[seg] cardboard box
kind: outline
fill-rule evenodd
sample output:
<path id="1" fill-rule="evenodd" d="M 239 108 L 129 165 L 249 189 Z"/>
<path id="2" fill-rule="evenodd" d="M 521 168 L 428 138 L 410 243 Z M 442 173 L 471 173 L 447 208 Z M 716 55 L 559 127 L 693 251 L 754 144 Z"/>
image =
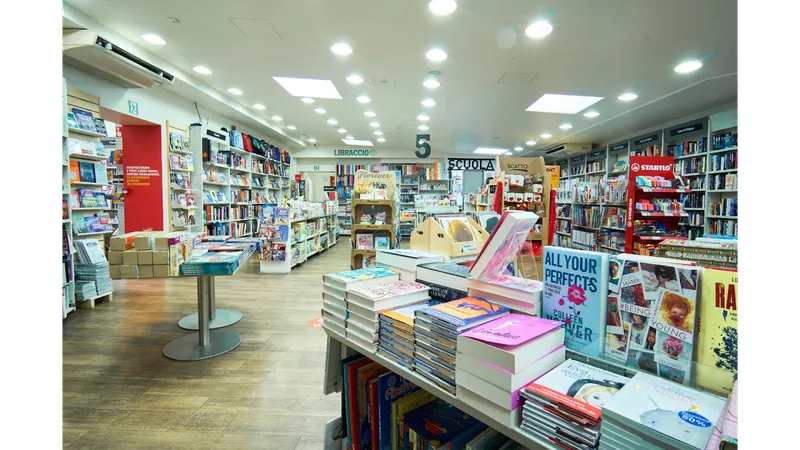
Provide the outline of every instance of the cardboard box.
<path id="1" fill-rule="evenodd" d="M 165 278 L 170 276 L 170 269 L 168 265 L 154 265 L 150 267 L 154 268 L 153 269 L 153 276 L 156 278 Z"/>
<path id="2" fill-rule="evenodd" d="M 120 265 L 121 277 L 124 279 L 134 279 L 138 278 L 138 272 L 139 266 L 135 265 Z"/>
<path id="3" fill-rule="evenodd" d="M 122 253 L 122 265 L 138 265 L 138 256 L 136 250 L 130 249 L 132 250 L 127 250 Z"/>
<path id="4" fill-rule="evenodd" d="M 141 251 L 140 249 L 137 253 L 138 263 L 140 266 L 145 265 L 153 265 L 153 251 L 149 250 Z"/>
<path id="5" fill-rule="evenodd" d="M 123 264 L 123 259 L 122 257 L 123 251 L 111 250 L 108 253 L 108 260 L 109 264 L 114 265 L 119 265 Z"/>
<path id="6" fill-rule="evenodd" d="M 110 238 L 110 250 L 123 251 L 133 248 L 134 242 L 134 238 L 143 232 L 132 232 L 117 236 L 115 236 Z"/>
<path id="7" fill-rule="evenodd" d="M 163 251 L 157 250 L 152 252 L 152 257 L 153 265 L 165 265 L 169 264 L 170 260 L 170 251 Z"/>
<path id="8" fill-rule="evenodd" d="M 142 233 L 142 234 L 134 238 L 134 247 L 137 251 L 148 250 L 152 250 L 154 243 L 154 235 L 151 233 Z"/>
<path id="9" fill-rule="evenodd" d="M 139 278 L 153 278 L 154 274 L 153 266 L 151 265 L 142 265 L 138 266 L 138 272 Z"/>
<path id="10" fill-rule="evenodd" d="M 154 238 L 154 250 L 169 250 L 170 246 L 175 245 L 179 243 L 183 240 L 189 238 L 185 233 L 177 232 L 171 233 L 166 233 L 159 235 Z"/>
<path id="11" fill-rule="evenodd" d="M 111 264 L 113 265 L 109 265 L 109 273 L 111 278 L 114 279 L 120 279 L 122 278 L 121 273 L 121 266 L 116 264 Z"/>

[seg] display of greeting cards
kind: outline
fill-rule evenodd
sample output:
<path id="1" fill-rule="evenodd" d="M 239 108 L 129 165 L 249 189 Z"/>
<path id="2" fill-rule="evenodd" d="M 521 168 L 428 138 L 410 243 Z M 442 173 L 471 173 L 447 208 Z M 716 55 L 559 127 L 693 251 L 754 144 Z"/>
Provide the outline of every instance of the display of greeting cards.
<path id="1" fill-rule="evenodd" d="M 375 240 L 375 248 L 380 250 L 381 249 L 389 249 L 390 247 L 390 238 L 388 237 L 376 237 Z"/>
<path id="2" fill-rule="evenodd" d="M 356 236 L 356 249 L 363 250 L 373 249 L 373 235 L 368 233 L 357 233 Z"/>

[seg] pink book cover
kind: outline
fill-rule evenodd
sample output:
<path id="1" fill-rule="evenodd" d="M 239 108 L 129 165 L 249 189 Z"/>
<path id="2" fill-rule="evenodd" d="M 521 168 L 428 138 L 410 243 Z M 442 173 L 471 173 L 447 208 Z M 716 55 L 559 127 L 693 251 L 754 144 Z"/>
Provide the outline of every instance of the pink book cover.
<path id="1" fill-rule="evenodd" d="M 716 424 L 705 450 L 719 450 L 723 442 L 730 443 L 738 445 L 738 379 L 734 384 L 733 391 L 728 399 L 724 414 L 721 415 Z"/>
<path id="2" fill-rule="evenodd" d="M 521 314 L 512 313 L 482 325 L 463 333 L 464 336 L 492 344 L 501 348 L 512 348 L 521 345 L 539 337 L 561 326 L 562 322 Z"/>
<path id="3" fill-rule="evenodd" d="M 369 299 L 375 300 L 400 296 L 423 291 L 427 292 L 430 288 L 426 285 L 411 281 L 400 281 L 383 284 L 368 288 L 362 289 L 356 289 L 351 291 Z"/>
<path id="4" fill-rule="evenodd" d="M 491 280 L 482 279 L 481 281 L 509 288 L 532 293 L 541 292 L 545 286 L 542 282 L 535 280 L 529 280 L 524 278 L 507 275 L 500 275 L 496 278 Z"/>

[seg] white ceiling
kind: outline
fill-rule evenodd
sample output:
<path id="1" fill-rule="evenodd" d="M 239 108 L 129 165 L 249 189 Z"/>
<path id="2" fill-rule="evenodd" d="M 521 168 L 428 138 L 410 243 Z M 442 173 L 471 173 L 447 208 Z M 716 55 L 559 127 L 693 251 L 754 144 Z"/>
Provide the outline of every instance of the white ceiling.
<path id="1" fill-rule="evenodd" d="M 214 74 L 201 78 L 229 98 L 267 118 L 276 113 L 298 128 L 296 134 L 315 137 L 320 145 L 344 146 L 336 129 L 343 126 L 357 139 L 375 139 L 369 121 L 378 120 L 387 142 L 376 147 L 413 148 L 419 113 L 428 113 L 432 147 L 470 154 L 477 146 L 513 147 L 535 138 L 539 151 L 557 142 L 601 142 L 737 99 L 737 3 L 730 0 L 545 0 L 457 0 L 458 9 L 448 17 L 434 17 L 423 0 L 65 0 L 126 38 L 192 74 L 191 66 L 206 65 Z M 545 93 L 604 96 L 593 108 L 602 114 L 593 120 L 582 116 L 525 112 L 527 107 Z M 344 99 L 322 100 L 310 106 L 291 96 L 273 80 L 273 76 L 331 79 Z M 523 29 L 536 19 L 548 19 L 554 26 L 553 33 L 541 40 L 529 39 Z M 678 75 L 673 66 L 688 58 L 701 58 L 704 67 L 692 74 Z M 440 70 L 441 87 L 431 92 L 421 85 L 429 70 Z M 426 60 L 425 53 L 435 45 L 447 51 L 448 58 L 439 64 Z M 342 39 L 354 49 L 348 57 L 334 56 L 329 47 Z M 151 45 L 139 37 L 145 33 L 156 33 L 168 41 L 166 46 Z M 344 78 L 354 72 L 376 81 L 352 87 Z M 635 91 L 640 98 L 627 104 L 615 98 L 624 91 Z M 428 111 L 419 102 L 429 96 L 438 104 Z M 245 92 L 240 98 L 225 92 L 230 87 L 238 87 Z M 364 106 L 354 99 L 365 93 L 373 102 Z M 362 115 L 369 108 L 379 114 L 375 120 Z M 267 111 L 252 110 L 252 103 L 265 103 Z M 321 117 L 313 109 L 321 104 L 329 113 Z M 568 121 L 575 127 L 565 132 L 557 126 Z M 336 127 L 325 123 L 331 116 L 340 122 Z M 180 24 L 171 24 L 166 17 L 178 17 Z M 538 138 L 544 132 L 552 133 L 553 139 Z"/>

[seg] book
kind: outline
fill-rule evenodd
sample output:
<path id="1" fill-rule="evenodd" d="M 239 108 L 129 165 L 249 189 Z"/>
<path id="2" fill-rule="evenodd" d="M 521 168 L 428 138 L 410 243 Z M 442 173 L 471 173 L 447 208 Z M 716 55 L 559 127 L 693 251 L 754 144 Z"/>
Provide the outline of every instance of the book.
<path id="1" fill-rule="evenodd" d="M 515 211 L 504 211 L 496 227 L 482 248 L 471 268 L 470 273 L 472 279 L 493 280 L 502 274 L 508 274 L 508 267 L 511 262 L 515 261 L 528 235 L 539 218 L 533 212 Z"/>
<path id="2" fill-rule="evenodd" d="M 548 246 L 544 250 L 544 289 L 542 303 L 542 316 L 548 319 L 561 321 L 566 331 L 565 344 L 569 349 L 597 357 L 602 354 L 606 335 L 606 311 L 608 300 L 608 254 L 599 252 L 577 250 Z"/>
<path id="3" fill-rule="evenodd" d="M 179 133 L 170 132 L 169 135 L 170 137 L 169 142 L 169 146 L 171 151 L 183 151 L 183 138 Z"/>
<path id="4" fill-rule="evenodd" d="M 347 437 L 347 447 L 352 449 L 352 441 L 353 435 L 351 425 L 355 419 L 354 418 L 356 414 L 355 409 L 356 372 L 357 369 L 373 362 L 367 358 L 360 355 L 356 355 L 342 361 L 343 368 L 342 372 L 343 378 L 343 399 L 344 405 L 343 405 L 345 421 L 343 428 L 344 433 Z"/>
<path id="5" fill-rule="evenodd" d="M 420 388 L 410 381 L 392 372 L 388 372 L 378 376 L 377 380 L 379 435 L 379 446 L 373 450 L 391 450 L 392 446 L 392 433 L 391 406 L 394 401 L 416 391 Z"/>
<path id="6" fill-rule="evenodd" d="M 732 392 L 738 369 L 738 274 L 736 270 L 716 268 L 704 268 L 700 284 L 700 303 L 696 361 L 696 384 L 716 392 L 728 394 Z"/>
<path id="7" fill-rule="evenodd" d="M 87 111 L 77 108 L 73 108 L 73 113 L 79 129 L 92 132 L 97 132 L 95 125 L 94 118 L 91 112 Z"/>
<path id="8" fill-rule="evenodd" d="M 404 326 L 409 330 L 413 329 L 415 313 L 418 310 L 426 308 L 435 305 L 431 302 L 423 302 L 414 304 L 394 309 L 389 311 L 380 312 L 380 318 L 388 323 L 393 325 L 400 324 L 400 326 Z"/>
<path id="9" fill-rule="evenodd" d="M 461 264 L 437 262 L 421 264 L 417 267 L 417 278 L 425 282 L 430 282 L 463 292 L 467 292 L 469 286 L 470 272 L 470 268 Z"/>
<path id="10" fill-rule="evenodd" d="M 455 407 L 440 399 L 435 399 L 407 413 L 404 418 L 405 426 L 415 433 L 418 439 L 426 444 L 415 448 L 437 449 L 447 444 L 463 432 L 478 424 L 477 420 Z"/>
<path id="11" fill-rule="evenodd" d="M 429 299 L 428 288 L 426 285 L 410 281 L 396 281 L 365 288 L 348 290 L 347 297 L 347 301 L 368 309 L 372 309 L 377 311 L 389 309 Z"/>
<path id="12" fill-rule="evenodd" d="M 356 249 L 363 250 L 373 249 L 373 234 L 367 233 L 356 233 Z"/>
<path id="13" fill-rule="evenodd" d="M 354 448 L 367 448 L 371 446 L 371 429 L 369 409 L 369 383 L 379 375 L 387 372 L 389 370 L 375 362 L 370 363 L 355 370 L 358 383 L 356 394 L 356 416 L 357 420 L 356 427 L 353 431 L 353 444 Z"/>
<path id="14" fill-rule="evenodd" d="M 378 407 L 378 377 L 377 377 L 369 381 L 368 385 L 369 401 L 369 407 L 368 412 L 370 427 L 370 449 L 377 450 L 379 446 L 379 430 Z"/>
<path id="15" fill-rule="evenodd" d="M 468 295 L 467 291 L 462 291 L 439 285 L 435 283 L 419 279 L 417 279 L 418 282 L 425 284 L 429 287 L 429 293 L 432 299 L 445 302 L 469 296 Z"/>
<path id="16" fill-rule="evenodd" d="M 476 376 L 507 392 L 514 392 L 553 369 L 565 360 L 566 347 L 562 344 L 516 372 L 510 371 L 502 367 L 488 362 L 482 359 L 471 356 L 458 351 L 455 358 L 455 365 L 459 373 L 467 372 Z"/>
<path id="17" fill-rule="evenodd" d="M 419 310 L 415 312 L 416 316 L 426 316 L 442 322 L 446 327 L 459 332 L 469 327 L 478 325 L 508 314 L 510 309 L 503 306 L 491 303 L 484 299 L 471 297 L 464 298 L 455 300 Z"/>
<path id="18" fill-rule="evenodd" d="M 407 412 L 423 405 L 435 399 L 434 395 L 422 390 L 418 390 L 396 400 L 391 403 L 391 417 L 390 422 L 392 426 L 391 430 L 392 434 L 392 450 L 401 450 L 405 449 L 404 430 L 404 419 Z"/>
<path id="19" fill-rule="evenodd" d="M 88 162 L 79 162 L 79 182 L 94 183 L 96 182 L 95 173 L 95 167 L 94 163 Z"/>
<path id="20" fill-rule="evenodd" d="M 400 277 L 395 273 L 386 269 L 377 267 L 372 268 L 358 269 L 323 275 L 323 283 L 340 290 L 348 290 L 360 288 L 366 288 L 393 281 L 397 281 Z"/>
<path id="21" fill-rule="evenodd" d="M 378 249 L 389 249 L 390 242 L 390 238 L 388 237 L 375 237 L 375 248 Z"/>
<path id="22" fill-rule="evenodd" d="M 76 118 L 73 112 L 68 112 L 67 115 L 67 120 L 68 128 L 79 128 Z"/>
<path id="23" fill-rule="evenodd" d="M 604 421 L 609 420 L 625 429 L 629 429 L 632 436 L 641 433 L 673 447 L 682 446 L 687 443 L 691 448 L 704 449 L 714 429 L 713 425 L 724 411 L 725 401 L 720 398 L 640 371 L 632 378 L 628 384 L 602 406 Z"/>
<path id="24" fill-rule="evenodd" d="M 391 250 L 381 249 L 376 254 L 376 262 L 408 271 L 415 271 L 419 265 L 434 262 L 442 262 L 443 256 L 422 251 L 407 249 L 393 249 Z"/>

